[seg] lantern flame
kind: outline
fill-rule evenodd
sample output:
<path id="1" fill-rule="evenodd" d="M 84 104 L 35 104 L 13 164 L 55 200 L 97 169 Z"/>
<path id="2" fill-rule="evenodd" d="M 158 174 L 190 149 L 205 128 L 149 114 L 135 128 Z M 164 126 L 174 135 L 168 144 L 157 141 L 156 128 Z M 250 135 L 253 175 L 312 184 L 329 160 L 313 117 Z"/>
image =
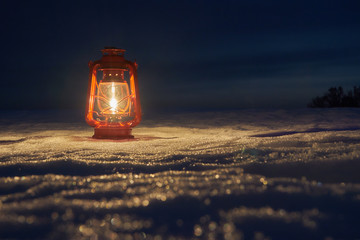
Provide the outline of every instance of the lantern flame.
<path id="1" fill-rule="evenodd" d="M 99 84 L 97 96 L 96 95 L 99 110 L 101 111 L 100 114 L 104 114 L 105 116 L 109 114 L 114 115 L 118 115 L 113 117 L 120 117 L 129 113 L 131 109 L 131 95 L 129 92 L 128 84 L 125 82 L 100 82 Z"/>
<path id="2" fill-rule="evenodd" d="M 112 97 L 109 103 L 110 103 L 111 110 L 114 114 L 115 113 L 117 106 L 117 100 L 115 98 L 115 85 L 113 81 L 111 88 L 112 96 Z"/>
<path id="3" fill-rule="evenodd" d="M 112 113 L 113 112 L 115 112 L 117 107 L 117 100 L 114 98 L 113 97 L 110 101 L 110 105 Z"/>

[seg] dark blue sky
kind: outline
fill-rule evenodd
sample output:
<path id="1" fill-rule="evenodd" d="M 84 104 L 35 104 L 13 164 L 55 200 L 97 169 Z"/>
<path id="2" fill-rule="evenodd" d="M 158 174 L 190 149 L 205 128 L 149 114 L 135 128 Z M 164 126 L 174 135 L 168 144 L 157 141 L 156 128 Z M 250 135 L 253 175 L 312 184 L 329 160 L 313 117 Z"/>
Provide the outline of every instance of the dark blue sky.
<path id="1" fill-rule="evenodd" d="M 259 107 L 305 107 L 312 97 L 323 94 L 330 86 L 341 86 L 349 88 L 360 83 L 360 1 L 319 0 L 285 1 L 252 0 L 234 1 L 172 1 L 56 1 L 9 1 L 1 4 L 0 12 L 2 35 L 2 93 L 0 97 L 0 109 L 75 108 L 84 108 L 88 76 L 88 61 L 100 59 L 103 46 L 115 46 L 126 49 L 126 57 L 131 60 L 136 59 L 139 65 L 138 71 L 142 104 L 145 112 L 155 109 L 217 109 Z"/>

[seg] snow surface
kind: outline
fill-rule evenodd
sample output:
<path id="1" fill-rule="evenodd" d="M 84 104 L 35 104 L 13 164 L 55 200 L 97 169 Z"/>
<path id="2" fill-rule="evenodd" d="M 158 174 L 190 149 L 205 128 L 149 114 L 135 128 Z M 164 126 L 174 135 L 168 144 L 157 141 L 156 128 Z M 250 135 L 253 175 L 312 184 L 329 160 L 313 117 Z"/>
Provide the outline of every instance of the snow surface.
<path id="1" fill-rule="evenodd" d="M 76 112 L 64 111 L 0 112 L 0 238 L 71 239 L 331 239 L 360 239 L 360 109 L 302 109 L 297 110 L 245 110 L 230 112 L 218 112 L 145 115 L 142 124 L 133 130 L 135 140 L 96 140 L 91 138 L 93 130 L 83 122 L 83 117 Z"/>

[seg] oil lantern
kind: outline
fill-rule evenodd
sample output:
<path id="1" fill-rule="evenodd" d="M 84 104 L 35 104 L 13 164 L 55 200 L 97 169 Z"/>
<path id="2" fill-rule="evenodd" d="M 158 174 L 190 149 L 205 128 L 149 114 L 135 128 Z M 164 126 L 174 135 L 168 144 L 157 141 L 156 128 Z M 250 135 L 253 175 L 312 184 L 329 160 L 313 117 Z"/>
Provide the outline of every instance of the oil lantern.
<path id="1" fill-rule="evenodd" d="M 94 133 L 93 138 L 108 139 L 114 139 L 133 138 L 133 135 L 131 134 L 132 128 L 139 124 L 141 120 L 141 107 L 140 105 L 136 62 L 127 61 L 124 57 L 125 50 L 113 47 L 105 47 L 102 51 L 103 55 L 101 59 L 93 62 L 89 61 L 89 68 L 90 68 L 88 85 L 86 111 L 85 116 L 86 121 L 90 126 L 94 127 Z"/>

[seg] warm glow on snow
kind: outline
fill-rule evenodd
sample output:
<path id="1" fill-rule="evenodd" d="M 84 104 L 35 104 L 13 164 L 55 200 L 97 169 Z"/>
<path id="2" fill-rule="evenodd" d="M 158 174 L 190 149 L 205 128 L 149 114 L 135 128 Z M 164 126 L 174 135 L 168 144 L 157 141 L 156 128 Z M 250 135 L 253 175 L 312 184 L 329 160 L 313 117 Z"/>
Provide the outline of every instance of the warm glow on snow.
<path id="1" fill-rule="evenodd" d="M 4 232 L 0 237 L 24 240 L 29 232 L 34 239 L 52 239 L 56 236 L 72 236 L 76 239 L 171 239 L 239 239 L 315 239 L 352 239 L 360 235 L 358 215 L 356 209 L 360 209 L 359 145 L 360 141 L 360 111 L 356 109 L 338 109 L 292 111 L 272 110 L 162 115 L 146 119 L 134 132 L 135 140 L 99 140 L 89 137 L 93 131 L 79 121 L 61 123 L 58 118 L 45 114 L 34 116 L 2 112 L 0 120 L 0 227 Z M 112 90 L 110 83 L 107 93 L 110 99 Z M 73 116 L 66 112 L 57 116 Z M 6 119 L 14 119 L 9 126 Z"/>

